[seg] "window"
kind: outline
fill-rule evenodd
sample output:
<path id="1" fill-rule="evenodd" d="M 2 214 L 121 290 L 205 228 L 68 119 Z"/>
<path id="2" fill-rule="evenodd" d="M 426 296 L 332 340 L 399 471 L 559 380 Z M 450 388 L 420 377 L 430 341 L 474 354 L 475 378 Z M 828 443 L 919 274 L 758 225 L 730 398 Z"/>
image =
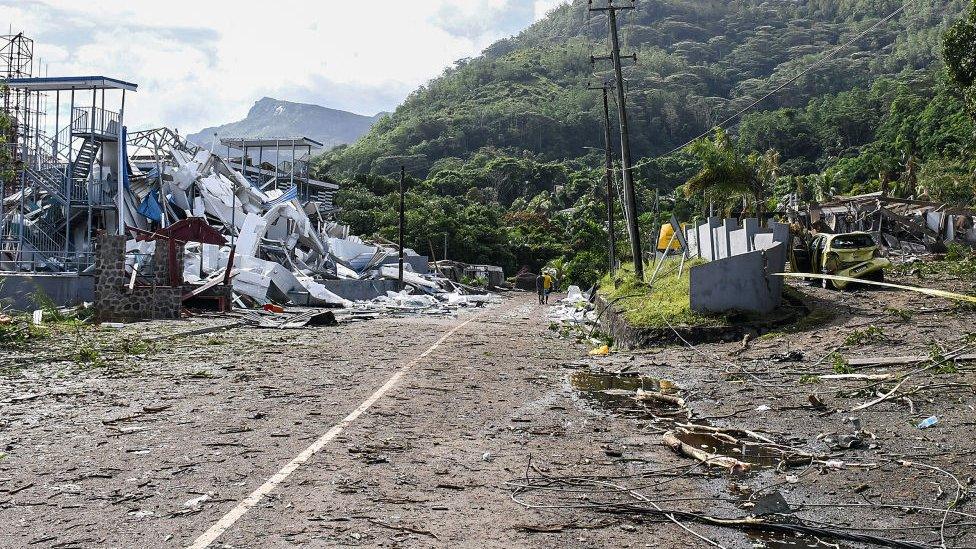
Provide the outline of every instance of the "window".
<path id="1" fill-rule="evenodd" d="M 854 249 L 874 247 L 876 245 L 874 240 L 869 234 L 851 234 L 849 235 L 840 235 L 835 237 L 832 241 L 832 247 L 836 249 Z"/>

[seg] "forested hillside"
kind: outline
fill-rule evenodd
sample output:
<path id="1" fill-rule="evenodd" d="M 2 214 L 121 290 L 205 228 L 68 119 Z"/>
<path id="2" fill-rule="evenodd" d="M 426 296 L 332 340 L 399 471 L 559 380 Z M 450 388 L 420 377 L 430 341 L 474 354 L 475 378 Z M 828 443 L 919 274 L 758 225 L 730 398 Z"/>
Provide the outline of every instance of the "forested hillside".
<path id="1" fill-rule="evenodd" d="M 460 259 L 492 259 L 511 268 L 564 256 L 565 261 L 598 260 L 603 248 L 573 241 L 582 234 L 595 241 L 600 230 L 598 208 L 601 153 L 585 147 L 602 147 L 602 109 L 598 92 L 586 90 L 587 84 L 610 78 L 608 62 L 590 63 L 590 56 L 606 54 L 606 16 L 588 13 L 586 0 L 575 0 L 515 37 L 495 43 L 478 58 L 462 60 L 415 93 L 357 143 L 337 149 L 322 159 L 320 169 L 351 182 L 339 199 L 370 212 L 354 221 L 360 231 L 390 231 L 382 222 L 384 178 L 405 164 L 416 181 L 414 192 L 493 212 L 494 233 L 470 244 L 480 252 Z M 729 130 L 735 148 L 743 154 L 773 152 L 777 164 L 769 195 L 770 207 L 790 191 L 809 197 L 875 189 L 886 183 L 905 196 L 923 194 L 948 201 L 968 200 L 973 194 L 973 124 L 965 112 L 961 90 L 947 81 L 941 55 L 945 30 L 969 10 L 970 0 L 914 2 L 852 46 L 764 102 Z M 644 229 L 654 230 L 655 193 L 671 196 L 661 209 L 674 209 L 686 217 L 702 209 L 701 199 L 687 200 L 677 189 L 701 167 L 698 158 L 686 151 L 657 160 L 650 159 L 692 139 L 769 91 L 902 6 L 902 0 L 735 0 L 731 1 L 639 0 L 636 10 L 621 15 L 622 50 L 638 54 L 625 72 L 635 158 L 643 158 L 637 176 Z M 426 250 L 425 236 L 413 243 Z M 555 213 L 573 207 L 573 215 Z M 421 235 L 436 233 L 420 226 Z"/>
<path id="2" fill-rule="evenodd" d="M 689 139 L 799 71 L 837 43 L 842 43 L 900 6 L 902 0 L 763 0 L 706 1 L 640 0 L 635 11 L 621 15 L 623 51 L 637 53 L 638 61 L 626 70 L 635 156 L 659 154 Z M 337 168 L 345 172 L 386 171 L 392 157 L 409 156 L 416 167 L 430 167 L 439 159 L 452 156 L 465 157 L 485 146 L 535 154 L 552 161 L 581 156 L 598 138 L 601 119 L 597 93 L 586 90 L 586 83 L 609 76 L 607 61 L 591 65 L 589 56 L 606 53 L 607 19 L 600 14 L 589 15 L 585 0 L 561 8 L 517 37 L 494 44 L 479 58 L 461 61 L 407 99 L 394 114 L 377 125 L 367 137 L 337 156 Z M 954 15 L 964 12 L 966 0 L 936 0 L 914 4 L 861 42 L 763 105 L 767 109 L 804 106 L 812 98 L 870 85 L 879 75 L 909 76 L 929 68 L 937 60 L 942 34 Z"/>

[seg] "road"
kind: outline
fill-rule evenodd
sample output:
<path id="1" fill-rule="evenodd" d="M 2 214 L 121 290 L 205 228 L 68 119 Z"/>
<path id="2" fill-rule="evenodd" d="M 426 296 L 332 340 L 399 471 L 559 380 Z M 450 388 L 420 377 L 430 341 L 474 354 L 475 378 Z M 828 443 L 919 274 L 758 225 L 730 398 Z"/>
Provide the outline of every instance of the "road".
<path id="1" fill-rule="evenodd" d="M 610 425 L 596 412 L 578 402 L 566 382 L 568 366 L 588 349 L 556 337 L 532 295 L 506 299 L 498 306 L 453 317 L 422 316 L 382 319 L 333 327 L 286 331 L 239 328 L 217 335 L 200 335 L 157 343 L 153 349 L 115 359 L 106 351 L 106 365 L 87 367 L 49 357 L 3 380 L 5 457 L 0 464 L 0 547 L 188 547 L 210 530 L 214 547 L 373 546 L 398 547 L 542 547 L 645 546 L 648 532 L 581 512 L 527 510 L 513 502 L 508 481 L 524 477 L 530 462 L 536 471 L 576 470 L 619 474 L 620 464 L 606 455 L 605 446 L 635 437 L 633 422 Z M 383 387 L 399 371 L 403 375 L 367 409 L 242 513 L 240 504 Z M 96 342 L 106 348 L 124 346 L 120 335 L 102 333 Z M 132 337 L 174 327 L 151 324 L 129 329 Z M 655 525 L 655 537 L 669 530 L 669 525 Z"/>
<path id="2" fill-rule="evenodd" d="M 971 547 L 976 541 L 976 513 L 970 500 L 976 456 L 971 437 L 976 375 L 971 363 L 937 369 L 910 365 L 857 368 L 875 378 L 822 378 L 839 370 L 836 357 L 926 355 L 934 343 L 946 350 L 970 348 L 971 311 L 938 302 L 917 303 L 913 294 L 883 291 L 841 293 L 801 286 L 816 310 L 804 325 L 749 341 L 677 346 L 590 358 L 590 347 L 558 336 L 533 295 L 509 294 L 499 304 L 450 316 L 425 314 L 287 331 L 239 327 L 224 332 L 146 341 L 164 335 L 227 322 L 220 319 L 133 324 L 122 330 L 70 330 L 34 349 L 0 355 L 0 547 L 451 547 L 725 547 L 729 548 L 868 547 L 856 541 L 820 542 L 712 526 L 660 515 L 653 507 L 721 517 L 743 518 L 781 494 L 789 506 L 786 514 L 835 536 L 850 533 L 921 543 L 926 547 Z M 663 434 L 689 418 L 696 424 L 754 432 L 817 459 L 788 466 L 730 446 L 724 454 L 756 462 L 757 467 L 746 475 L 704 466 L 663 446 Z M 658 378 L 676 382 L 688 406 L 678 411 L 634 402 L 634 382 L 656 392 Z M 939 417 L 937 426 L 922 431 L 916 425 L 929 415 Z M 95 361 L 78 360 L 78 349 L 94 350 Z"/>

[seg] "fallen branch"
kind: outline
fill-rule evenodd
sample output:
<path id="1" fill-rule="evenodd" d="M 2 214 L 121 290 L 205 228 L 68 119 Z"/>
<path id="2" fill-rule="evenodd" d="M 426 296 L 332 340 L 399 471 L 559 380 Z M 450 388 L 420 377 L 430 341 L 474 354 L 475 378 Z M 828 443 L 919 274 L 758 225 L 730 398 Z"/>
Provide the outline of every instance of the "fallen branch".
<path id="1" fill-rule="evenodd" d="M 748 472 L 751 468 L 751 464 L 736 459 L 728 456 L 724 456 L 713 454 L 687 444 L 678 439 L 676 435 L 673 431 L 668 431 L 663 436 L 663 443 L 678 453 L 705 463 L 707 465 L 717 466 L 729 469 L 734 472 Z"/>
<path id="2" fill-rule="evenodd" d="M 649 400 L 653 400 L 673 405 L 680 408 L 685 408 L 685 400 L 674 395 L 670 395 L 658 392 L 645 391 L 641 389 L 637 389 L 635 399 L 638 401 Z"/>
<path id="3" fill-rule="evenodd" d="M 892 390 L 874 400 L 864 404 L 855 407 L 849 410 L 852 412 L 863 410 L 871 407 L 889 398 L 907 381 L 908 377 L 906 377 L 899 382 Z"/>
<path id="4" fill-rule="evenodd" d="M 894 377 L 892 374 L 830 374 L 828 375 L 821 375 L 819 379 L 828 380 L 863 380 L 882 381 L 890 379 Z"/>

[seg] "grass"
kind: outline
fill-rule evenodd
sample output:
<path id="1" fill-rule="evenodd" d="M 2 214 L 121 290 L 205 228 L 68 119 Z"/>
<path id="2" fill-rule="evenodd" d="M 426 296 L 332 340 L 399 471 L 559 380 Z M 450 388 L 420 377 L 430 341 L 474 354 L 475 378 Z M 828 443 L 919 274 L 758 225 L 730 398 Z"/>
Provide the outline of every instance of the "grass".
<path id="1" fill-rule="evenodd" d="M 845 341 L 845 346 L 853 346 L 865 343 L 874 343 L 881 342 L 887 338 L 883 329 L 873 325 L 871 325 L 864 330 L 855 329 L 848 335 Z"/>
<path id="2" fill-rule="evenodd" d="M 932 277 L 947 276 L 956 277 L 969 281 L 976 281 L 976 250 L 964 245 L 950 242 L 947 246 L 947 252 L 941 260 L 928 260 L 898 264 L 893 269 L 895 273 L 902 275 L 913 275 L 921 280 Z"/>
<path id="3" fill-rule="evenodd" d="M 691 311 L 689 292 L 691 267 L 705 263 L 700 259 L 687 260 L 680 277 L 677 273 L 681 257 L 673 257 L 665 260 L 652 289 L 635 279 L 632 264 L 624 264 L 617 274 L 619 285 L 615 289 L 613 281 L 608 274 L 600 282 L 600 295 L 621 312 L 627 323 L 636 328 L 664 328 L 669 323 L 675 326 L 718 326 L 727 324 L 726 317 L 719 315 L 705 315 Z M 649 278 L 654 270 L 647 270 L 646 274 Z"/>

